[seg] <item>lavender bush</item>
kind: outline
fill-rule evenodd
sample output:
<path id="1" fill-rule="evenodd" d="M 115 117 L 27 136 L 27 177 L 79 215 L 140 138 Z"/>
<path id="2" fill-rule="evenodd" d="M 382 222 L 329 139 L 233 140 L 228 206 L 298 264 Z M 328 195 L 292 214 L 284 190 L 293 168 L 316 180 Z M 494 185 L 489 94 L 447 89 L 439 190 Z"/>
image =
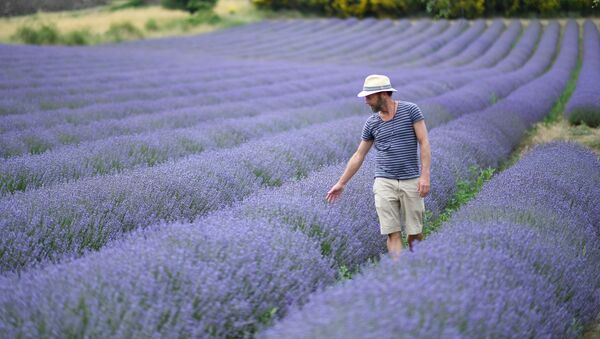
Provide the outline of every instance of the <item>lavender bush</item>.
<path id="1" fill-rule="evenodd" d="M 131 138 L 113 138 L 85 147 L 61 149 L 53 153 L 40 156 L 21 157 L 7 161 L 1 165 L 0 192 L 11 192 L 81 177 L 94 174 L 112 173 L 141 164 L 151 165 L 186 155 L 196 153 L 217 143 L 223 146 L 248 139 L 248 130 L 253 131 L 253 123 L 263 127 L 269 122 L 274 125 L 268 128 L 276 131 L 285 129 L 285 126 L 294 126 L 294 119 L 300 110 L 293 110 L 267 114 L 262 114 L 255 118 L 232 121 L 233 126 L 222 121 L 211 124 L 203 124 L 201 130 L 194 128 L 164 135 L 166 131 L 145 136 L 141 135 Z M 439 81 L 416 82 L 408 86 L 399 87 L 405 100 L 416 100 L 421 98 L 446 92 L 442 97 L 451 102 L 463 96 L 470 99 L 460 101 L 462 106 L 439 110 L 444 99 L 435 99 L 417 100 L 422 107 L 434 106 L 438 110 L 437 114 L 430 114 L 428 123 L 433 126 L 446 121 L 449 114 L 458 115 L 490 104 L 488 97 L 494 89 L 490 86 L 483 91 L 477 91 L 469 82 L 473 83 L 479 76 L 494 74 L 491 69 L 467 73 L 460 76 L 446 75 L 441 87 Z M 501 93 L 512 91 L 528 78 L 534 77 L 541 66 L 533 68 L 527 65 L 532 64 L 544 65 L 548 58 L 544 62 L 540 58 L 547 50 L 541 48 L 538 53 L 528 61 L 525 67 L 517 71 L 490 78 L 489 83 L 499 87 L 495 91 Z M 63 129 L 54 135 L 69 135 L 76 139 L 98 136 L 94 133 L 85 133 L 90 129 L 104 133 L 116 133 L 124 130 L 136 130 L 136 126 L 119 119 L 114 128 L 100 128 L 96 125 L 67 131 Z M 319 110 L 342 110 L 342 114 L 348 114 L 357 111 L 354 104 L 347 107 L 338 106 L 338 102 L 324 97 L 327 106 L 318 105 L 311 109 L 315 121 L 324 121 L 340 114 L 324 116 L 319 114 Z M 511 59 L 518 55 L 523 62 L 525 54 L 516 52 L 530 48 L 533 44 L 525 38 L 507 58 Z M 26 143 L 21 143 L 12 147 L 7 147 L 8 151 L 16 149 L 23 151 L 32 146 Z M 212 139 L 203 135 L 191 136 L 203 130 L 212 131 L 216 136 Z M 228 106 L 220 105 L 214 112 L 219 115 L 222 109 L 235 110 L 235 103 Z M 297 117 L 297 123 L 304 124 L 312 118 Z M 342 93 L 351 92 L 347 86 L 341 88 L 335 87 Z M 176 121 L 173 116 L 173 112 L 169 112 L 167 119 L 172 123 Z M 535 33 L 540 26 L 532 25 L 529 31 Z M 36 141 L 41 139 L 40 134 L 33 132 Z M 141 119 L 142 123 L 147 124 L 153 120 Z M 204 109 L 203 116 L 209 116 L 208 110 Z M 119 148 L 114 149 L 114 144 L 120 144 Z M 232 136 L 223 136 L 235 131 Z M 49 143 L 56 144 L 61 139 Z M 20 132 L 21 136 L 28 135 Z M 533 33 L 526 36 L 533 37 Z"/>
<path id="2" fill-rule="evenodd" d="M 486 29 L 486 23 L 482 20 L 478 20 L 473 22 L 470 27 L 457 37 L 454 38 L 451 43 L 449 43 L 440 48 L 436 53 L 429 53 L 412 64 L 416 64 L 424 66 L 429 66 L 451 58 L 455 56 L 465 49 L 465 47 L 471 45 L 475 39 L 477 39 Z M 492 31 L 491 27 L 488 31 Z"/>
<path id="3" fill-rule="evenodd" d="M 364 117 L 358 117 L 360 103 L 341 104 L 341 99 L 353 96 L 366 73 L 378 72 L 385 63 L 395 67 L 419 57 L 429 60 L 436 69 L 406 68 L 384 69 L 400 92 L 399 99 L 437 104 L 440 111 L 425 110 L 434 156 L 432 184 L 435 189 L 425 202 L 428 209 L 437 214 L 452 195 L 457 180 L 469 175 L 469 165 L 494 166 L 506 158 L 530 124 L 543 118 L 564 86 L 577 60 L 577 25 L 570 21 L 553 65 L 560 28 L 554 22 L 544 28 L 534 20 L 516 42 L 522 25 L 512 22 L 491 47 L 488 39 L 499 34 L 498 23 L 483 32 L 480 24 L 421 21 L 415 22 L 336 20 L 265 22 L 248 29 L 239 27 L 198 37 L 164 39 L 90 48 L 0 48 L 0 63 L 9 80 L 0 77 L 0 88 L 18 99 L 1 98 L 3 141 L 40 135 L 52 141 L 65 131 L 91 142 L 30 157 L 10 171 L 15 179 L 29 165 L 35 168 L 29 182 L 45 187 L 0 198 L 0 264 L 0 333 L 2 337 L 72 336 L 109 337 L 250 336 L 274 318 L 284 317 L 290 305 L 303 305 L 311 293 L 334 282 L 337 269 L 343 265 L 353 268 L 384 252 L 371 196 L 373 158 L 368 158 L 339 203 L 326 205 L 323 191 L 337 179 L 349 154 L 355 149 Z M 95 177 L 64 184 L 58 179 L 88 175 L 73 166 L 93 146 L 97 155 L 115 146 L 100 163 L 111 165 L 110 158 L 139 141 L 140 148 L 129 155 L 133 166 L 171 159 L 154 167 L 127 169 L 124 173 Z M 222 74 L 247 86 L 258 85 L 263 94 L 252 100 L 237 92 L 231 105 L 213 96 L 214 76 Z M 164 84 L 159 81 L 172 67 L 189 62 L 201 80 L 179 88 L 171 88 L 179 80 L 195 81 L 179 67 Z M 399 35 L 402 39 L 376 60 L 362 46 L 395 41 Z M 71 103 L 85 105 L 68 109 L 69 102 L 56 101 L 61 108 L 36 111 L 45 98 L 67 96 Z M 568 319 L 572 312 L 586 313 L 578 306 L 585 294 L 576 294 L 559 319 Z M 544 279 L 533 278 L 530 286 L 540 286 L 536 301 L 554 294 L 543 289 Z M 372 42 L 370 30 L 388 32 L 381 41 Z M 224 66 L 230 73 L 212 71 L 201 63 Z M 481 58 L 473 56 L 476 41 L 483 42 Z M 101 83 L 83 86 L 82 95 L 69 93 L 85 82 Z M 543 308 L 556 309 L 555 299 L 547 298 Z M 120 92 L 119 87 L 139 83 L 138 89 Z M 191 138 L 196 143 L 177 145 L 178 138 Z M 101 103 L 114 95 L 118 101 L 113 106 Z M 543 328 L 553 331 L 559 322 L 552 320 Z M 168 66 L 160 62 L 178 50 Z M 482 224 L 496 225 L 482 212 Z M 116 52 L 129 56 L 126 62 L 115 57 Z M 50 61 L 32 67 L 43 56 Z M 368 66 L 339 65 L 347 61 Z M 214 120 L 227 114 L 229 122 Z M 411 42 L 418 53 L 405 49 Z M 506 307 L 512 307 L 515 299 L 507 299 Z M 143 150 L 145 144 L 160 152 Z M 528 279 L 510 281 L 517 286 Z M 567 289 L 558 298 L 571 296 Z M 54 163 L 52 171 L 41 167 Z M 20 99 L 33 96 L 29 104 Z M 451 36 L 448 30 L 465 34 Z M 519 223 L 518 217 L 504 223 Z"/>
<path id="4" fill-rule="evenodd" d="M 66 255 L 80 256 L 90 249 L 99 249 L 106 243 L 133 229 L 150 225 L 160 221 L 191 220 L 210 211 L 217 210 L 254 192 L 263 186 L 277 186 L 287 181 L 305 177 L 316 167 L 334 163 L 346 158 L 355 146 L 357 132 L 365 118 L 349 118 L 298 131 L 292 131 L 246 144 L 231 150 L 211 151 L 177 162 L 170 162 L 148 169 L 141 168 L 123 174 L 85 179 L 74 183 L 22 193 L 0 200 L 0 210 L 5 217 L 1 220 L 2 246 L 0 257 L 2 271 L 19 270 L 37 262 L 55 261 Z M 556 25 L 551 25 L 530 62 L 544 61 L 540 55 L 550 49 L 549 45 L 556 37 Z M 474 101 L 453 112 L 455 116 L 491 104 Z M 428 125 L 432 128 L 447 120 L 433 112 L 429 116 Z M 532 44 L 524 38 L 511 55 L 528 55 L 520 52 Z M 524 71 L 513 72 L 522 82 L 527 71 L 540 68 L 524 66 Z M 532 24 L 526 37 L 533 37 L 539 30 L 539 24 Z M 454 95 L 473 95 L 473 90 L 455 90 Z M 349 262 L 358 262 L 352 258 Z"/>
<path id="5" fill-rule="evenodd" d="M 441 66 L 458 65 L 466 64 L 483 55 L 489 52 L 492 47 L 501 37 L 502 33 L 511 31 L 512 26 L 521 26 L 518 21 L 511 22 L 511 27 L 506 28 L 504 22 L 500 20 L 494 20 L 490 27 L 481 34 L 476 40 L 462 48 L 459 54 L 452 57 L 449 57 L 443 60 L 440 59 L 437 65 Z M 498 47 L 500 45 L 498 41 Z"/>
<path id="6" fill-rule="evenodd" d="M 264 222 L 242 220 L 220 214 L 219 218 L 205 219 L 202 224 L 176 225 L 163 226 L 160 233 L 140 234 L 135 244 L 125 240 L 100 253 L 91 254 L 80 260 L 25 274 L 0 278 L 0 337 L 45 337 L 49 336 L 106 337 L 204 337 L 209 335 L 217 337 L 240 337 L 257 329 L 289 304 L 303 301 L 311 292 L 325 284 L 333 282 L 334 274 L 327 259 L 321 257 L 314 245 L 305 235 L 282 228 L 275 228 Z"/>
<path id="7" fill-rule="evenodd" d="M 519 89 L 497 104 L 483 111 L 465 115 L 440 127 L 431 129 L 429 138 L 432 149 L 437 150 L 432 159 L 431 182 L 435 188 L 425 200 L 426 208 L 435 215 L 440 213 L 456 190 L 456 181 L 470 177 L 470 167 L 475 166 L 479 168 L 496 167 L 509 156 L 533 122 L 541 120 L 550 110 L 556 97 L 564 89 L 577 60 L 578 29 L 575 22 L 568 22 L 559 55 L 549 72 Z M 319 243 L 324 254 L 333 256 L 339 266 L 355 267 L 382 253 L 384 244 L 380 240 L 372 199 L 364 198 L 371 196 L 374 159 L 367 158 L 360 173 L 354 177 L 342 199 L 332 206 L 326 205 L 321 195 L 323 188 L 336 181 L 344 166 L 340 164 L 313 174 L 308 179 L 290 185 L 278 192 L 268 191 L 253 195 L 235 208 L 247 217 L 269 218 L 277 223 L 288 224 L 309 234 Z M 539 102 L 533 106 L 521 104 L 524 97 L 532 92 L 538 93 Z"/>
<path id="8" fill-rule="evenodd" d="M 189 128 L 162 130 L 155 132 L 130 136 L 120 136 L 69 147 L 64 147 L 38 155 L 32 155 L 10 158 L 0 164 L 0 192 L 4 193 L 28 190 L 61 182 L 63 183 L 88 176 L 115 173 L 136 167 L 154 166 L 172 159 L 176 159 L 208 150 L 232 147 L 257 138 L 295 128 L 305 127 L 309 125 L 364 113 L 364 109 L 356 103 L 338 99 L 314 106 L 280 111 L 276 113 L 263 114 L 253 117 L 239 117 L 207 122 Z M 333 113 L 327 115 L 321 114 L 325 110 Z"/>
<path id="9" fill-rule="evenodd" d="M 240 312 L 235 300 L 226 296 L 236 293 L 249 298 L 245 293 L 257 293 L 250 289 L 239 289 L 236 284 L 220 292 L 211 289 L 212 283 L 204 283 L 209 286 L 198 292 L 183 289 L 188 293 L 209 298 L 205 305 L 218 304 L 224 306 L 203 314 L 212 320 L 217 313 L 221 318 L 208 327 L 197 324 L 193 310 L 201 305 L 190 299 L 181 302 L 177 297 L 181 286 L 173 292 L 168 288 L 181 276 L 172 273 L 165 278 L 156 278 L 138 288 L 131 288 L 141 278 L 131 269 L 125 271 L 135 273 L 122 275 L 119 271 L 119 285 L 108 278 L 97 277 L 114 277 L 106 270 L 113 270 L 112 261 L 118 267 L 127 267 L 140 261 L 136 251 L 130 249 L 157 248 L 164 246 L 188 247 L 180 244 L 191 244 L 207 258 L 218 258 L 221 269 L 230 266 L 247 273 L 249 263 L 240 265 L 238 259 L 225 256 L 220 251 L 210 250 L 211 240 L 205 247 L 187 232 L 173 236 L 173 229 L 186 226 L 173 225 L 168 227 L 160 226 L 150 232 L 135 233 L 125 241 L 120 241 L 96 254 L 65 264 L 27 273 L 17 282 L 7 278 L 6 285 L 17 284 L 20 292 L 11 294 L 5 305 L 7 323 L 34 324 L 18 328 L 8 327 L 5 332 L 11 335 L 26 333 L 43 334 L 35 324 L 44 322 L 57 333 L 70 333 L 76 330 L 80 333 L 105 333 L 108 322 L 113 333 L 142 333 L 146 335 L 168 331 L 179 334 L 188 333 L 186 328 L 182 329 L 182 321 L 191 317 L 190 323 L 198 325 L 196 335 L 209 334 L 221 335 L 260 328 L 259 319 L 263 319 L 265 314 L 273 313 L 276 318 L 284 314 L 288 303 L 274 301 L 266 307 L 254 308 L 248 305 L 246 309 L 260 310 L 253 312 Z M 330 244 L 320 242 L 315 250 L 339 260 L 339 253 L 345 253 L 342 263 L 351 264 L 350 257 L 365 260 L 367 256 L 383 252 L 383 243 L 378 237 L 375 213 L 361 213 L 372 209 L 372 201 L 364 198 L 370 189 L 373 162 L 370 158 L 366 163 L 367 168 L 358 174 L 341 202 L 329 208 L 318 194 L 327 183 L 334 181 L 343 165 L 335 165 L 312 175 L 309 179 L 273 190 L 267 190 L 247 200 L 230 212 L 220 211 L 199 220 L 190 229 L 196 231 L 217 232 L 219 236 L 228 235 L 230 230 L 235 234 L 240 234 L 235 227 L 239 220 L 249 224 L 260 223 L 273 229 L 298 230 L 315 240 L 335 239 Z M 86 280 L 106 282 L 103 289 L 108 295 L 129 296 L 151 295 L 155 305 L 164 305 L 159 308 L 145 309 L 144 314 L 147 326 L 142 329 L 130 325 L 139 323 L 140 312 L 126 312 L 135 320 L 115 323 L 114 319 L 98 318 L 86 324 L 79 313 L 64 312 L 52 313 L 55 317 L 49 320 L 45 311 L 31 314 L 30 310 L 43 309 L 54 309 L 52 305 L 78 305 L 67 309 L 81 310 L 90 306 L 79 307 L 81 300 L 102 301 L 104 308 L 123 310 L 125 300 L 98 297 L 97 287 Z M 548 76 L 566 73 L 562 79 L 563 86 L 570 72 L 565 72 L 570 62 L 572 68 L 576 59 L 576 48 L 565 48 L 577 43 L 577 29 L 571 22 L 560 56 Z M 186 258 L 195 257 L 180 249 L 181 256 L 162 260 L 145 259 L 141 265 L 151 271 L 159 265 L 170 267 L 187 267 Z M 263 279 L 270 282 L 273 288 L 280 283 L 278 279 L 273 279 L 257 273 L 254 284 L 264 284 Z M 544 87 L 562 80 L 556 77 L 552 83 L 546 79 L 534 81 L 529 87 L 536 85 L 543 93 Z M 43 289 L 40 293 L 44 298 L 29 298 L 31 291 L 38 291 L 37 284 L 50 286 L 49 290 Z M 326 275 L 324 279 L 313 280 L 313 286 L 321 286 L 331 282 L 331 275 Z M 94 274 L 82 269 L 95 259 L 104 264 L 94 266 Z M 83 273 L 76 275 L 75 282 L 62 280 L 58 277 L 72 277 L 71 271 Z M 28 299 L 28 307 L 18 308 L 9 306 Z M 299 304 L 307 297 L 300 292 L 293 300 Z M 263 295 L 259 294 L 254 303 L 262 305 Z M 159 239 L 155 245 L 147 246 L 148 239 Z M 229 316 L 238 320 L 232 328 Z M 269 201 L 274 203 L 271 209 L 264 208 Z M 448 157 L 457 163 L 462 160 L 457 157 Z M 55 267 L 62 269 L 58 273 L 50 272 Z M 230 326 L 227 332 L 218 332 L 224 327 Z M 465 115 L 465 122 L 476 122 Z M 436 130 L 453 129 L 447 125 Z M 231 243 L 230 238 L 226 236 L 224 244 Z M 254 226 L 261 235 L 262 228 Z M 229 313 L 231 307 L 238 313 Z M 216 229 L 210 224 L 218 222 Z M 180 285 L 175 285 L 189 287 L 190 283 Z M 286 275 L 290 280 L 295 275 Z M 148 300 L 142 297 L 133 300 Z M 248 239 L 242 236 L 234 239 Z M 233 281 L 247 281 L 242 278 Z M 305 280 L 303 273 L 298 276 Z M 497 119 L 503 123 L 507 119 Z M 171 314 L 179 314 L 175 319 Z M 432 142 L 436 137 L 432 134 Z M 65 293 L 63 288 L 71 292 Z"/>
<path id="10" fill-rule="evenodd" d="M 130 100 L 126 103 L 96 104 L 74 109 L 64 110 L 54 110 L 47 112 L 33 113 L 22 115 L 11 115 L 4 118 L 1 124 L 6 131 L 12 131 L 3 135 L 0 142 L 4 151 L 4 156 L 21 154 L 25 152 L 39 153 L 62 144 L 76 143 L 101 137 L 117 135 L 113 133 L 133 133 L 138 130 L 128 128 L 124 128 L 115 120 L 108 120 L 101 124 L 95 123 L 87 124 L 101 118 L 105 119 L 109 117 L 118 118 L 135 113 L 144 115 L 148 113 L 170 110 L 168 116 L 172 116 L 172 111 L 178 107 L 188 114 L 196 115 L 197 109 L 185 109 L 185 107 L 198 102 L 185 95 L 179 101 L 172 98 L 164 98 L 163 92 L 181 93 L 198 90 L 193 88 L 194 82 L 178 89 L 173 89 L 163 86 L 152 92 L 127 89 L 131 94 L 112 91 L 101 96 L 89 96 L 93 100 L 114 100 L 124 96 L 132 98 L 143 96 L 154 99 L 163 97 L 160 101 L 140 100 Z M 102 73 L 96 78 L 87 78 L 86 83 L 96 83 L 109 79 L 109 84 L 113 84 L 113 88 L 130 84 L 117 85 L 114 78 L 124 78 L 123 67 L 119 67 L 119 74 L 112 77 Z M 234 67 L 230 61 L 218 68 L 226 68 L 225 73 L 240 73 L 239 68 L 243 69 L 244 74 L 249 73 L 247 65 Z M 28 91 L 20 96 L 13 92 L 8 92 L 7 97 L 13 97 L 20 102 L 23 95 L 39 97 L 40 93 Z M 260 66 L 282 69 L 292 67 L 288 64 L 277 65 L 272 63 L 269 66 Z M 300 69 L 297 73 L 292 73 L 295 78 L 310 74 Z M 346 74 L 348 78 L 356 79 L 360 78 L 359 73 L 366 73 L 367 70 L 356 72 L 354 76 Z M 164 71 L 149 79 L 149 83 L 156 82 L 159 76 L 164 77 Z M 80 77 L 74 77 L 73 86 L 78 86 L 84 80 Z M 88 65 L 81 65 L 81 67 L 89 67 L 91 63 L 95 68 L 99 68 L 96 60 L 94 64 L 88 61 Z M 60 124 L 54 131 L 47 131 L 47 127 Z M 158 117 L 140 117 L 144 120 L 161 119 Z M 52 79 L 52 83 L 63 81 L 64 77 Z M 259 76 L 256 81 L 272 81 Z M 60 104 L 62 101 L 52 100 L 50 105 Z M 210 91 L 215 90 L 207 85 L 197 88 L 206 88 Z M 21 132 L 19 131 L 29 126 L 38 126 Z M 324 73 L 323 70 L 316 69 L 312 72 Z M 179 83 L 186 82 L 186 78 L 182 78 Z M 230 109 L 218 106 L 214 109 Z M 210 71 L 205 77 L 211 79 Z M 431 79 L 432 74 L 430 73 L 425 76 Z M 70 101 L 81 101 L 73 97 Z M 400 81 L 408 78 L 399 76 Z M 137 74 L 129 74 L 135 78 L 137 78 Z M 111 61 L 115 56 L 108 55 Z M 339 70 L 347 73 L 349 69 Z M 75 87 L 71 87 L 68 91 L 73 91 Z M 415 74 L 410 78 L 415 81 Z M 168 80 L 165 85 L 172 85 Z M 55 96 L 57 92 L 50 92 Z M 174 81 L 180 78 L 175 76 Z M 185 123 L 177 120 L 179 124 Z M 158 123 L 153 122 L 153 127 Z M 203 70 L 199 67 L 198 72 Z M 206 114 L 207 118 L 212 115 Z M 293 98 L 288 99 L 294 102 Z M 231 71 L 227 70 L 233 67 Z M 130 73 L 131 71 L 124 69 Z M 338 79 L 342 82 L 346 81 Z"/>
<path id="11" fill-rule="evenodd" d="M 97 249 L 107 242 L 134 228 L 147 226 L 160 220 L 190 220 L 209 211 L 221 208 L 255 191 L 262 185 L 273 186 L 294 178 L 303 178 L 315 167 L 333 163 L 345 159 L 355 146 L 357 134 L 364 118 L 349 118 L 302 131 L 285 133 L 273 138 L 247 143 L 234 150 L 221 152 L 206 152 L 177 163 L 169 163 L 149 169 L 139 169 L 127 174 L 87 179 L 71 184 L 15 195 L 0 201 L 0 209 L 5 217 L 2 221 L 2 270 L 18 269 L 38 261 L 56 260 L 66 253 L 80 255 L 89 249 Z M 430 127 L 436 126 L 440 120 L 433 118 Z M 463 107 L 459 114 L 471 108 Z"/>
<path id="12" fill-rule="evenodd" d="M 260 337 L 304 338 L 308 337 L 389 338 L 401 336 L 420 337 L 464 337 L 483 336 L 572 337 L 581 333 L 582 324 L 592 319 L 600 306 L 598 266 L 600 262 L 599 213 L 595 203 L 600 197 L 600 159 L 590 151 L 572 144 L 549 144 L 535 149 L 515 166 L 490 181 L 473 201 L 459 211 L 440 231 L 418 246 L 414 254 L 403 255 L 398 263 L 384 258 L 377 267 L 368 269 L 352 280 L 312 296 L 311 301 L 300 310 L 296 310 Z"/>
<path id="13" fill-rule="evenodd" d="M 587 20 L 584 25 L 583 48 L 583 61 L 576 87 L 566 107 L 565 114 L 569 121 L 573 124 L 585 123 L 591 127 L 596 127 L 600 126 L 600 97 L 598 94 L 600 90 L 597 80 L 600 76 L 600 35 L 596 26 L 591 20 Z"/>

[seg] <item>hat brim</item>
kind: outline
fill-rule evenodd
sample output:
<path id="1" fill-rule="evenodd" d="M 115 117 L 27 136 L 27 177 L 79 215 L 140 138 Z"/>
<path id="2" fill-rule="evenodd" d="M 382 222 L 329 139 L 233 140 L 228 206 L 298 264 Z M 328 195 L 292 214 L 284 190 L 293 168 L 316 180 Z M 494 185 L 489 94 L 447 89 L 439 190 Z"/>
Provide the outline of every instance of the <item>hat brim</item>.
<path id="1" fill-rule="evenodd" d="M 369 95 L 381 92 L 395 92 L 397 91 L 393 88 L 389 88 L 389 89 L 378 90 L 372 91 L 362 91 L 356 95 L 358 96 L 356 97 L 365 97 Z"/>

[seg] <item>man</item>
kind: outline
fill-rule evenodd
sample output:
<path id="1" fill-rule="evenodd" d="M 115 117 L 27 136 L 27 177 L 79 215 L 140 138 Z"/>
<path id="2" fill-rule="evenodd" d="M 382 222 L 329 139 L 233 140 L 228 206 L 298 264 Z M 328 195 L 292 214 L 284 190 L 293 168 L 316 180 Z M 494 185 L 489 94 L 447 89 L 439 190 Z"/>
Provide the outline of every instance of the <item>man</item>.
<path id="1" fill-rule="evenodd" d="M 367 77 L 364 82 L 363 90 L 356 96 L 363 97 L 374 113 L 365 123 L 362 133 L 362 139 L 357 150 L 350 159 L 340 179 L 327 193 L 326 200 L 331 203 L 340 197 L 346 185 L 358 170 L 372 145 L 377 149 L 375 178 L 373 189 L 381 234 L 387 235 L 387 248 L 392 258 L 397 259 L 402 250 L 401 230 L 403 224 L 407 235 L 410 251 L 412 251 L 414 241 L 423 239 L 422 233 L 424 210 L 424 198 L 430 190 L 430 149 L 424 117 L 416 104 L 408 102 L 392 100 L 392 93 L 396 91 L 392 86 L 388 77 L 374 74 Z M 417 142 L 420 148 L 421 168 L 419 164 Z"/>

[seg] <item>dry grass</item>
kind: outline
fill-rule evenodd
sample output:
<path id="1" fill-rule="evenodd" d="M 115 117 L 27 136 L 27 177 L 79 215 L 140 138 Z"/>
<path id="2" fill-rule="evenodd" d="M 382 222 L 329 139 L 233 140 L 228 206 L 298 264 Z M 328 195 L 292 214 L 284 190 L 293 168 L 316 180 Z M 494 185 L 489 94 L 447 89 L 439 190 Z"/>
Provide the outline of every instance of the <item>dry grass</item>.
<path id="1" fill-rule="evenodd" d="M 560 119 L 558 122 L 551 124 L 538 123 L 529 133 L 517 150 L 519 159 L 531 149 L 537 145 L 553 141 L 570 141 L 579 143 L 591 149 L 600 156 L 600 128 L 591 128 L 584 125 L 574 126 L 570 126 L 566 120 Z"/>
<path id="2" fill-rule="evenodd" d="M 125 9 L 117 11 L 111 11 L 106 7 L 101 7 L 83 10 L 46 13 L 41 12 L 34 15 L 30 15 L 7 18 L 0 19 L 0 41 L 7 42 L 20 26 L 32 23 L 36 21 L 55 24 L 59 31 L 65 33 L 78 30 L 83 30 L 87 29 L 92 33 L 103 34 L 110 28 L 111 24 L 116 24 L 125 22 L 129 22 L 143 31 L 145 23 L 150 19 L 154 19 L 158 23 L 163 23 L 168 21 L 185 19 L 188 15 L 185 11 L 169 10 L 156 6 L 149 7 Z"/>
<path id="3" fill-rule="evenodd" d="M 8 43 L 19 27 L 36 23 L 54 24 L 61 33 L 86 30 L 93 34 L 105 34 L 113 24 L 130 23 L 144 33 L 146 38 L 180 35 L 196 34 L 211 31 L 222 27 L 222 25 L 201 24 L 193 25 L 183 25 L 182 22 L 189 18 L 190 14 L 184 11 L 166 9 L 159 6 L 150 6 L 138 8 L 133 8 L 111 11 L 108 6 L 104 6 L 83 10 L 55 12 L 40 12 L 36 14 L 5 18 L 0 18 L 0 42 Z M 215 7 L 215 11 L 223 20 L 226 24 L 245 23 L 261 20 L 264 15 L 254 8 L 248 0 L 220 0 Z M 162 29 L 156 30 L 146 30 L 146 24 L 150 19 Z"/>

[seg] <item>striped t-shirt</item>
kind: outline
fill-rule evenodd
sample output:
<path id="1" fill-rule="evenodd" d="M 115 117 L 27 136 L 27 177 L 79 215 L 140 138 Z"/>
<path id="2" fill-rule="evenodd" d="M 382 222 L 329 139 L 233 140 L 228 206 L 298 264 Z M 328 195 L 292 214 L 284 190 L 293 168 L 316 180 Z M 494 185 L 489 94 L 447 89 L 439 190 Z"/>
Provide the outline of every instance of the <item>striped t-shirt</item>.
<path id="1" fill-rule="evenodd" d="M 416 122 L 425 118 L 416 104 L 404 101 L 398 101 L 398 105 L 396 113 L 392 119 L 388 121 L 384 121 L 380 118 L 378 112 L 369 117 L 364 126 L 362 133 L 362 140 L 374 140 L 374 145 L 377 151 L 375 177 L 380 177 L 403 180 L 416 178 L 420 176 L 419 160 L 417 150 L 417 140 L 413 125 Z"/>

